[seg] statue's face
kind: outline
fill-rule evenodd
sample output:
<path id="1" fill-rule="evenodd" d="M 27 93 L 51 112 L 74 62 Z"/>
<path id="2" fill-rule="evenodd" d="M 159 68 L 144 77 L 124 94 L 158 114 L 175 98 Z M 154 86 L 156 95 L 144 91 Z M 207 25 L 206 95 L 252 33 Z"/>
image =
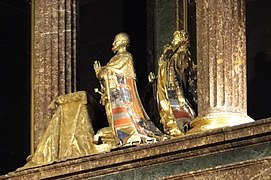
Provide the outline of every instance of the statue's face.
<path id="1" fill-rule="evenodd" d="M 117 35 L 116 36 L 112 45 L 113 47 L 112 46 L 112 50 L 115 54 L 121 47 L 127 47 L 129 42 L 129 40 L 127 36 L 128 35 L 125 35 L 121 33 Z"/>
<path id="2" fill-rule="evenodd" d="M 175 35 L 172 41 L 172 45 L 175 47 L 180 45 L 181 40 L 179 35 Z"/>
<path id="3" fill-rule="evenodd" d="M 177 47 L 182 45 L 186 45 L 188 41 L 188 36 L 186 32 L 182 31 L 178 31 L 174 33 L 174 36 L 172 42 L 173 47 Z"/>
<path id="4" fill-rule="evenodd" d="M 112 47 L 113 45 L 112 50 L 115 54 L 119 49 L 123 43 L 122 42 L 119 38 L 116 37 L 112 45 Z"/>

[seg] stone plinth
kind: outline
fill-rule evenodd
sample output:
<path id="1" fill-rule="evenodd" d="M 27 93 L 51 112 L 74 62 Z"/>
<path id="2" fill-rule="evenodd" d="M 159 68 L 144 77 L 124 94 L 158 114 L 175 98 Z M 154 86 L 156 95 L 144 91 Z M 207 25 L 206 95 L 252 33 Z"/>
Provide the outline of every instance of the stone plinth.
<path id="1" fill-rule="evenodd" d="M 248 179 L 254 177 L 269 177 L 271 164 L 271 119 L 266 119 L 255 122 L 232 127 L 227 127 L 190 135 L 184 137 L 157 143 L 117 150 L 109 153 L 87 156 L 40 167 L 21 171 L 13 172 L 0 177 L 0 179 L 40 179 L 44 178 L 61 179 L 85 179 L 89 178 L 102 179 L 156 179 L 161 178 L 178 179 L 210 177 L 226 177 L 226 175 L 233 179 L 237 179 L 244 176 Z"/>

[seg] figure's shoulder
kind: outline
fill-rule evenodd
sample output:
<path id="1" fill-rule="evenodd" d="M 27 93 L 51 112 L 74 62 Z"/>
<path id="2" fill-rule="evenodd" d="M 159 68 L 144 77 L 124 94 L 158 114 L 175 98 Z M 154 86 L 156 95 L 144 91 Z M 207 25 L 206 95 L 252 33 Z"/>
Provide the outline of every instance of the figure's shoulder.
<path id="1" fill-rule="evenodd" d="M 132 55 L 128 52 L 121 52 L 123 53 L 119 53 L 113 56 L 107 64 L 107 66 L 118 66 L 124 63 L 130 62 L 131 61 L 132 63 L 133 59 Z"/>
<path id="2" fill-rule="evenodd" d="M 131 59 L 134 57 L 130 54 L 132 53 L 130 53 L 126 51 L 118 54 L 116 55 L 121 58 L 126 58 Z"/>

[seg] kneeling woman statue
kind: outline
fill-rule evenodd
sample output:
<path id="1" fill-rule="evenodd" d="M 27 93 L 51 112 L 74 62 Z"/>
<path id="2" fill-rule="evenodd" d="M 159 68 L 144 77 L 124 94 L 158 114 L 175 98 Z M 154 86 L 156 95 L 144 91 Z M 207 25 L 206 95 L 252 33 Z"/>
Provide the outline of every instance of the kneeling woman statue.
<path id="1" fill-rule="evenodd" d="M 94 67 L 97 78 L 100 80 L 101 86 L 100 95 L 101 93 L 101 104 L 105 106 L 107 117 L 113 138 L 122 146 L 129 145 L 155 142 L 161 138 L 162 134 L 154 125 L 147 115 L 142 105 L 137 91 L 136 82 L 136 76 L 134 71 L 132 55 L 126 50 L 129 45 L 129 36 L 125 33 L 120 33 L 115 36 L 112 49 L 115 54 L 105 66 L 101 67 L 100 62 L 95 60 Z"/>
<path id="2" fill-rule="evenodd" d="M 159 67 L 157 79 L 157 94 L 158 108 L 162 123 L 164 128 L 164 132 L 169 135 L 176 137 L 184 135 L 188 128 L 190 123 L 195 117 L 195 113 L 185 96 L 184 91 L 187 81 L 185 71 L 189 66 L 189 62 L 191 64 L 190 53 L 188 50 L 188 45 L 189 41 L 188 34 L 184 31 L 175 31 L 173 35 L 173 39 L 171 43 L 164 46 L 164 50 L 159 60 Z M 190 78 L 196 73 L 192 73 L 188 81 L 191 87 L 195 78 Z M 191 68 L 195 68 L 194 64 Z"/>

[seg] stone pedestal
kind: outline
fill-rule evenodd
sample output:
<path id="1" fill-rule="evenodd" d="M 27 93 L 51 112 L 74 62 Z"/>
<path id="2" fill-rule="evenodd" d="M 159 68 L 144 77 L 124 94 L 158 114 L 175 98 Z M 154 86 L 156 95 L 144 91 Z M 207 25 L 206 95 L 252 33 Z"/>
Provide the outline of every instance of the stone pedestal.
<path id="1" fill-rule="evenodd" d="M 219 128 L 214 130 L 190 135 L 162 142 L 123 149 L 116 150 L 112 152 L 73 159 L 35 168 L 12 172 L 6 175 L 0 176 L 0 179 L 60 179 L 99 179 L 103 180 L 120 179 L 130 180 L 163 179 L 245 179 L 270 179 L 271 165 L 271 118 L 232 127 Z"/>
<path id="2" fill-rule="evenodd" d="M 32 30 L 33 28 L 32 37 L 33 35 L 32 44 L 32 120 L 31 131 L 32 139 L 32 153 L 33 153 L 52 116 L 52 112 L 48 108 L 51 101 L 59 95 L 75 91 L 75 66 L 76 44 L 76 0 L 53 1 L 36 0 L 32 2 Z"/>
<path id="3" fill-rule="evenodd" d="M 197 76 L 198 98 L 198 118 L 192 121 L 192 129 L 189 133 L 197 132 L 220 127 L 236 125 L 254 121 L 247 115 L 246 59 L 245 17 L 245 0 L 239 0 L 227 1 L 221 0 L 196 0 L 197 32 L 197 62 L 198 72 Z"/>

